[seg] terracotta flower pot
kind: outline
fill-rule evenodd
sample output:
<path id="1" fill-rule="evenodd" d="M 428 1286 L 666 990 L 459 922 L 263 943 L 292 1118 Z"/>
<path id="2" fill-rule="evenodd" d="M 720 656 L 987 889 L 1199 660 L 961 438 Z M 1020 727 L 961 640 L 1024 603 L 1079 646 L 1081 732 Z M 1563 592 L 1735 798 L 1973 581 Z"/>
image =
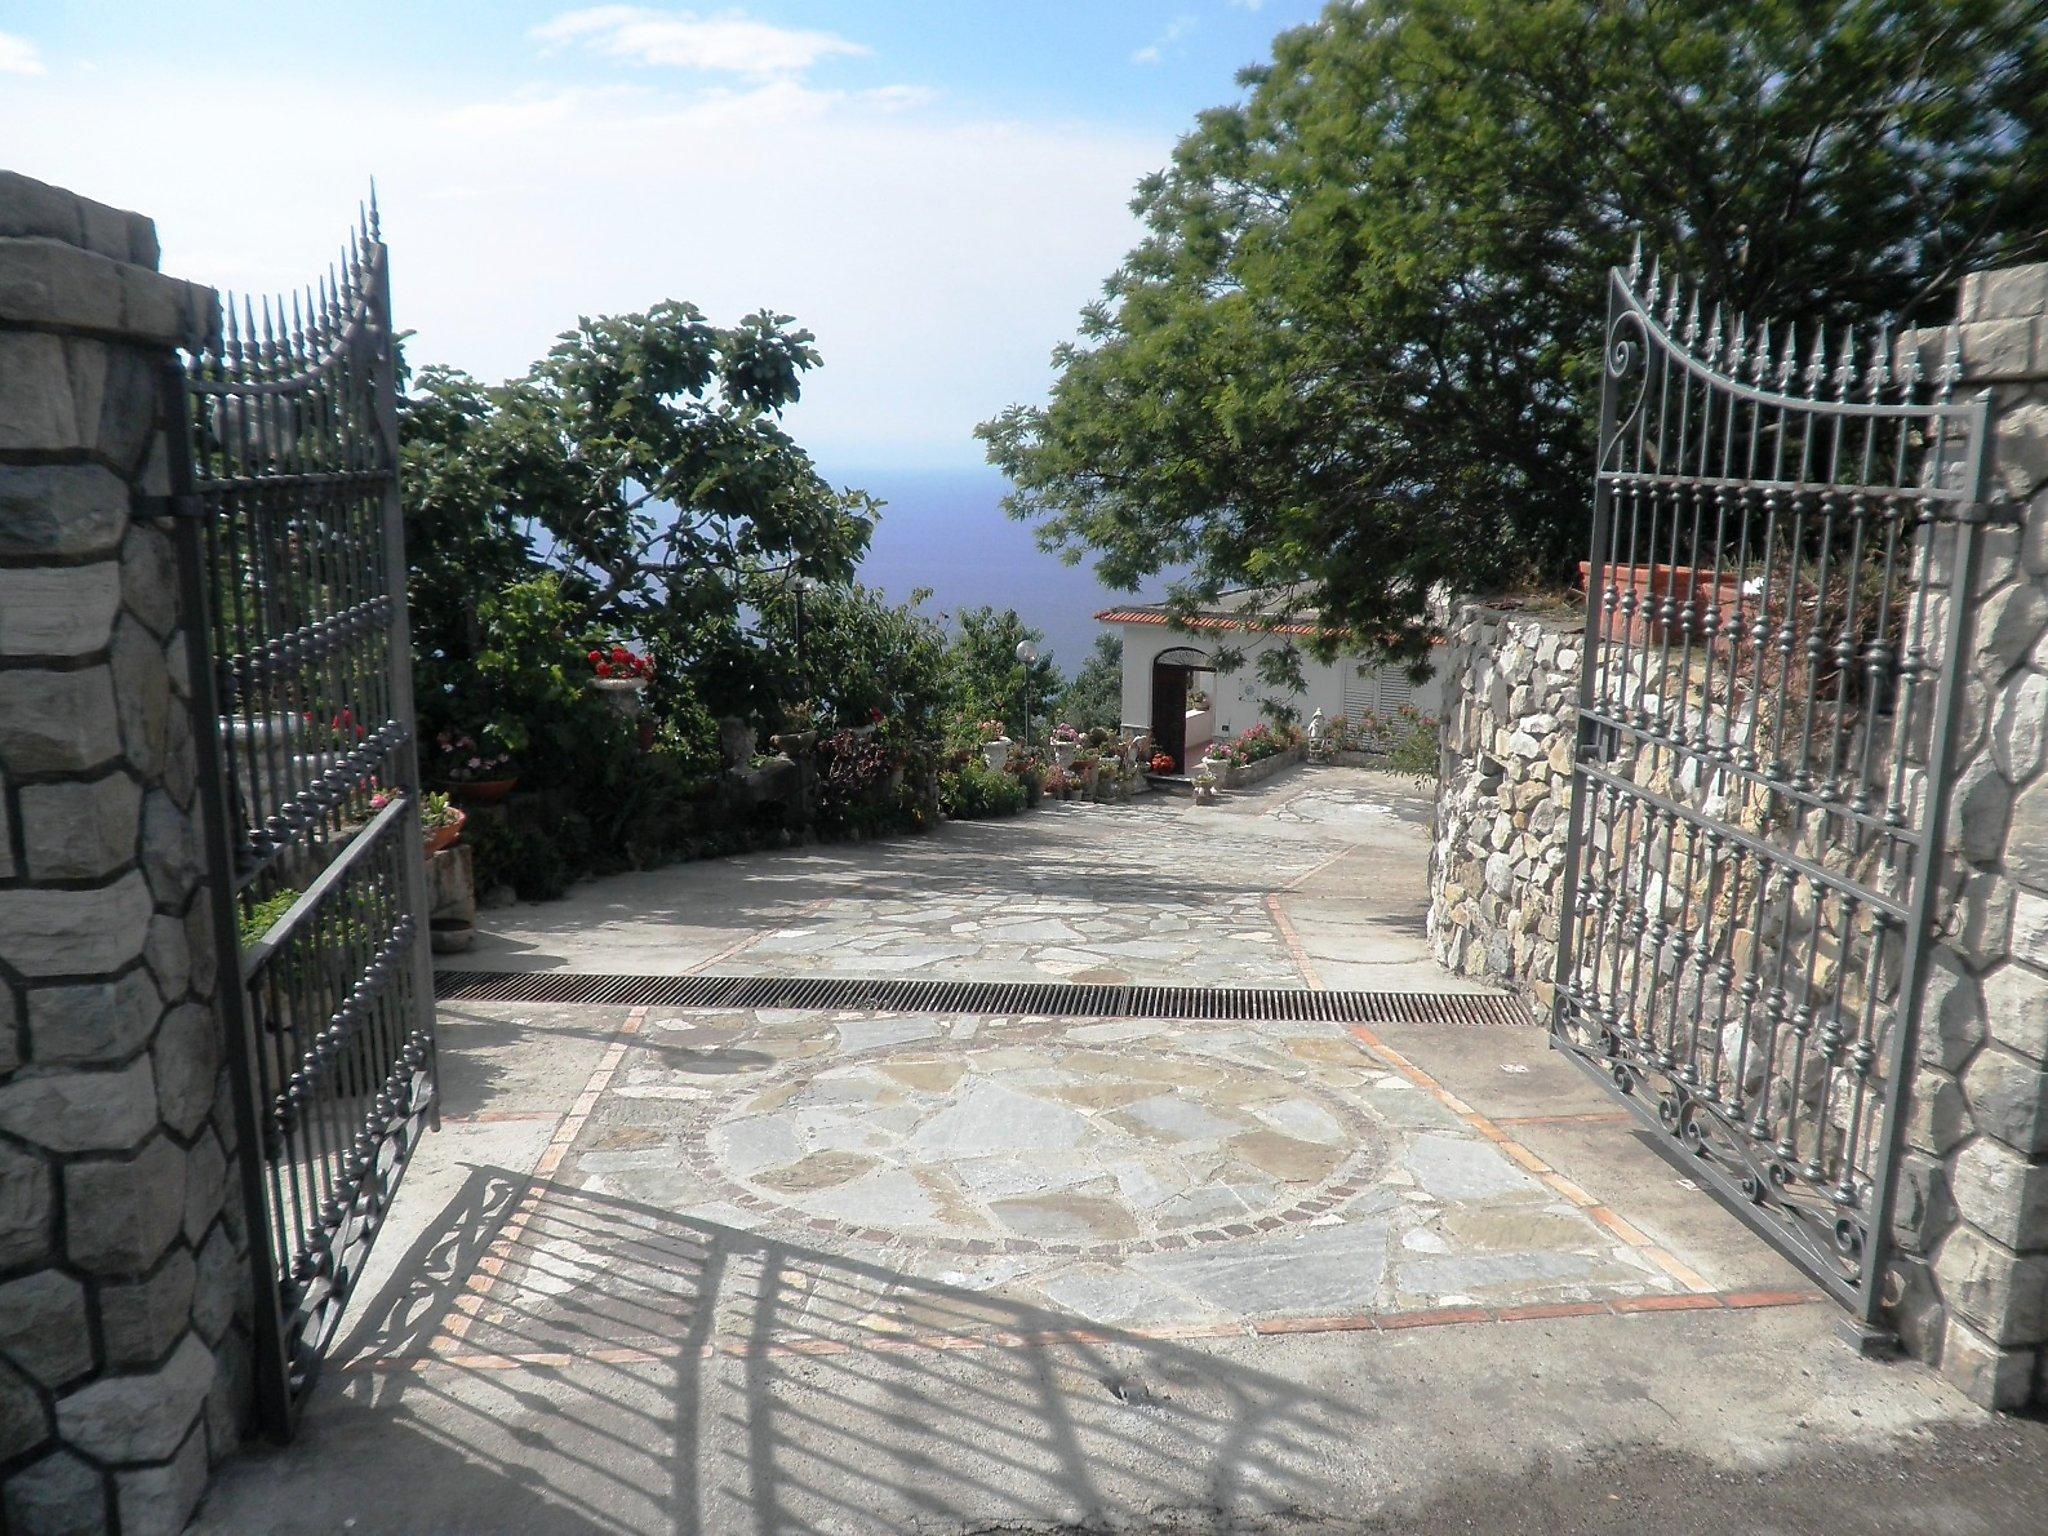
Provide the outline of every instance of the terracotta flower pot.
<path id="1" fill-rule="evenodd" d="M 429 857 L 456 845 L 460 841 L 468 814 L 456 808 L 453 821 L 430 831 L 425 838 L 425 852 Z"/>
<path id="2" fill-rule="evenodd" d="M 1699 627 L 1710 610 L 1721 614 L 1724 635 L 1741 612 L 1742 599 L 1738 577 L 1694 566 L 1647 565 L 1611 565 L 1606 568 L 1606 582 L 1619 594 L 1614 608 L 1601 607 L 1601 638 L 1639 645 L 1668 641 L 1681 646 L 1688 632 L 1701 642 Z M 1582 589 L 1592 580 L 1593 566 L 1588 560 L 1579 562 Z M 1666 605 L 1675 605 L 1675 623 L 1665 617 Z M 1632 600 L 1626 614 L 1621 605 Z"/>
<path id="3" fill-rule="evenodd" d="M 452 783 L 445 788 L 451 797 L 463 805 L 473 807 L 487 807 L 497 805 L 511 793 L 518 783 L 517 776 L 493 780 Z"/>

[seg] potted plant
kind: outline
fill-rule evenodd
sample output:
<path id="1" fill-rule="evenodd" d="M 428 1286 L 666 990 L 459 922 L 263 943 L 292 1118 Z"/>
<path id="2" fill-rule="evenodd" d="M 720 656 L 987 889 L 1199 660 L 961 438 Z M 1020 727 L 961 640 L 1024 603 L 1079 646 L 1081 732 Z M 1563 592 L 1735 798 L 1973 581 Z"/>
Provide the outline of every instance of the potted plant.
<path id="1" fill-rule="evenodd" d="M 1171 754 L 1160 752 L 1152 755 L 1149 761 L 1149 771 L 1156 775 L 1173 775 L 1177 770 L 1177 764 Z"/>
<path id="2" fill-rule="evenodd" d="M 447 795 L 428 790 L 421 798 L 420 814 L 426 853 L 431 856 L 455 845 L 460 841 L 467 817 L 465 812 L 453 804 Z"/>
<path id="3" fill-rule="evenodd" d="M 985 764 L 991 771 L 1001 771 L 1005 766 L 1012 744 L 1000 719 L 980 722 L 979 731 Z"/>
<path id="4" fill-rule="evenodd" d="M 437 734 L 434 779 L 456 800 L 468 807 L 492 806 L 503 800 L 519 781 L 509 753 L 480 744 L 466 733 L 446 731 Z"/>
<path id="5" fill-rule="evenodd" d="M 425 854 L 429 857 L 459 843 L 467 818 L 465 812 L 453 804 L 448 795 L 430 790 L 422 793 L 419 810 Z M 371 811 L 383 811 L 396 797 L 393 791 L 380 789 L 369 801 Z"/>
<path id="6" fill-rule="evenodd" d="M 607 648 L 594 648 L 586 654 L 593 671 L 592 684 L 613 708 L 629 716 L 636 715 L 641 708 L 642 696 L 655 674 L 651 659 L 615 642 Z"/>
<path id="7" fill-rule="evenodd" d="M 1063 770 L 1070 766 L 1080 751 L 1081 734 L 1076 727 L 1065 723 L 1054 726 L 1050 739 L 1056 765 Z"/>
<path id="8" fill-rule="evenodd" d="M 785 713 L 786 729 L 770 737 L 769 745 L 774 752 L 787 759 L 794 759 L 810 751 L 818 742 L 817 718 L 818 708 L 808 700 L 789 707 Z"/>
<path id="9" fill-rule="evenodd" d="M 1205 759 L 1205 766 L 1193 776 L 1194 796 L 1196 803 L 1202 804 L 1213 803 L 1216 798 L 1218 776 L 1206 766 L 1208 760 Z"/>

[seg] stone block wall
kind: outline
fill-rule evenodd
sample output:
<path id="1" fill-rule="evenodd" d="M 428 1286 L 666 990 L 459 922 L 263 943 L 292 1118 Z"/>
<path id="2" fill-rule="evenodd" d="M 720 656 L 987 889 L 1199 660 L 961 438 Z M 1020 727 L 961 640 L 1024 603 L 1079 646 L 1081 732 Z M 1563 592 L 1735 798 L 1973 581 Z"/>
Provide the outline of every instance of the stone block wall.
<path id="1" fill-rule="evenodd" d="M 162 371 L 172 349 L 215 324 L 215 295 L 159 274 L 151 222 L 22 177 L 0 173 L 0 1527 L 11 1533 L 114 1530 L 128 1536 L 182 1529 L 213 1463 L 235 1446 L 246 1406 L 248 1280 L 208 906 L 189 687 L 196 649 L 179 602 L 175 554 L 160 500 L 167 491 Z"/>
<path id="2" fill-rule="evenodd" d="M 1456 973 L 1511 986 L 1527 999 L 1536 1022 L 1549 1023 L 1559 934 L 1558 901 L 1568 827 L 1583 622 L 1467 603 L 1454 612 L 1439 662 L 1443 678 L 1442 759 L 1430 867 L 1429 938 L 1438 960 Z"/>
<path id="3" fill-rule="evenodd" d="M 2004 1408 L 2048 1401 L 2048 264 L 1972 275 L 1963 286 L 1959 332 L 1921 332 L 1903 342 L 1935 365 L 1956 345 L 1963 373 L 1959 393 L 1989 392 L 1992 413 L 1987 468 L 1996 521 L 1979 535 L 1970 642 L 1959 727 L 1952 737 L 1953 789 L 1946 831 L 1948 866 L 1931 987 L 1926 997 L 1910 1103 L 1896 1229 L 1902 1253 L 1892 1275 L 1895 1320 L 1909 1346 L 1981 1403 Z"/>

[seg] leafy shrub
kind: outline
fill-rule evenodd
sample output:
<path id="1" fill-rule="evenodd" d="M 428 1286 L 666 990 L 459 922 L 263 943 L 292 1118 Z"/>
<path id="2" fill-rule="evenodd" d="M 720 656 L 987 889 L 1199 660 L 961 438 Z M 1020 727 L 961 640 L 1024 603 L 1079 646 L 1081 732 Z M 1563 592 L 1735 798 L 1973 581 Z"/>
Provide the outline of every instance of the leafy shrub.
<path id="1" fill-rule="evenodd" d="M 906 767 L 908 752 L 878 730 L 862 733 L 847 728 L 818 742 L 817 821 L 820 829 L 829 832 L 850 829 L 873 830 L 896 822 L 902 797 L 899 773 Z"/>
<path id="2" fill-rule="evenodd" d="M 945 814 L 952 819 L 980 819 L 1015 814 L 1024 808 L 1029 791 L 1019 777 L 988 769 L 985 764 L 969 758 L 942 772 L 940 779 L 940 804 Z"/>

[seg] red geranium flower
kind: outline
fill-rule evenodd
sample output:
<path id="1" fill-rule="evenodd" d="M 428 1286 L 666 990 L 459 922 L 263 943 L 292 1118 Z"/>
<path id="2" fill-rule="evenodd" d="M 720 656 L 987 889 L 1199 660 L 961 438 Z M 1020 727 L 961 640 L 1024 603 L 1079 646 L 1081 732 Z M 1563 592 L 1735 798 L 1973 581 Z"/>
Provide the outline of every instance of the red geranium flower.
<path id="1" fill-rule="evenodd" d="M 600 660 L 595 665 L 595 674 L 601 678 L 608 678 L 613 675 L 613 667 L 607 662 Z"/>

